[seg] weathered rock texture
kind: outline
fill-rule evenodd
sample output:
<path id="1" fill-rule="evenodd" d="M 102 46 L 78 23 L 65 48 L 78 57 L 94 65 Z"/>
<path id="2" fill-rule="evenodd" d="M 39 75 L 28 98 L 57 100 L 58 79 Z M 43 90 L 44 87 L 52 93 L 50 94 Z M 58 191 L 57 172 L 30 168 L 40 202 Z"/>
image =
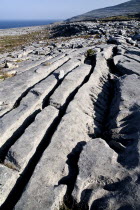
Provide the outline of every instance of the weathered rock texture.
<path id="1" fill-rule="evenodd" d="M 16 70 L 19 74 L 0 83 L 0 162 L 0 199 L 1 209 L 30 210 L 54 210 L 65 209 L 64 206 L 73 210 L 79 209 L 86 210 L 102 209 L 107 210 L 130 209 L 140 209 L 140 200 L 139 196 L 140 192 L 140 123 L 140 56 L 138 40 L 137 44 L 128 42 L 126 36 L 119 36 L 112 39 L 105 43 L 105 38 L 103 43 L 98 44 L 91 38 L 86 39 L 77 38 L 61 43 L 55 43 L 49 55 L 44 50 L 37 48 L 36 51 L 40 52 L 44 54 L 38 61 L 18 67 Z M 29 52 L 30 56 L 34 56 L 30 50 Z M 78 45 L 82 40 L 82 46 Z M 35 56 L 40 56 L 39 52 Z"/>

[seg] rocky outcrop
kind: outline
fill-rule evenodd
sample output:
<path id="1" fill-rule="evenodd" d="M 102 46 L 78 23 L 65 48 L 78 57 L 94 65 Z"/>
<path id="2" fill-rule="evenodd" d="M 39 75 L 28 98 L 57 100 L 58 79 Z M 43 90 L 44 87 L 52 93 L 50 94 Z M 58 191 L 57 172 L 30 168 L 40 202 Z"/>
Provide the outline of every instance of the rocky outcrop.
<path id="1" fill-rule="evenodd" d="M 111 38 L 104 35 L 99 28 L 101 33 L 100 44 L 93 37 L 87 38 L 71 37 L 71 40 L 67 40 L 60 43 L 54 43 L 46 48 L 50 50 L 49 56 L 43 49 L 44 54 L 40 58 L 40 53 L 34 55 L 34 48 L 29 53 L 32 58 L 35 56 L 39 57 L 38 61 L 29 63 L 24 60 L 24 65 L 17 68 L 17 75 L 11 78 L 6 79 L 0 83 L 0 162 L 0 198 L 1 209 L 16 209 L 29 210 L 33 209 L 50 210 L 56 210 L 68 208 L 73 210 L 78 209 L 86 210 L 99 209 L 113 210 L 122 209 L 139 209 L 140 205 L 139 192 L 140 173 L 139 166 L 139 137 L 140 129 L 139 125 L 140 117 L 140 61 L 139 40 L 135 44 L 127 41 L 128 35 L 123 35 L 111 36 L 116 42 L 112 42 Z M 82 43 L 81 47 L 77 46 Z"/>
<path id="2" fill-rule="evenodd" d="M 78 164 L 79 169 L 79 173 L 73 193 L 74 200 L 77 202 L 74 204 L 82 209 L 87 209 L 87 205 L 91 209 L 113 209 L 126 208 L 139 209 L 139 188 L 138 184 L 139 174 L 140 173 L 139 168 L 139 134 L 140 130 L 139 125 L 139 79 L 140 79 L 137 75 L 133 74 L 128 76 L 127 75 L 120 78 L 115 81 L 114 93 L 114 97 L 110 106 L 110 112 L 108 116 L 105 132 L 103 136 L 106 139 L 94 139 L 88 143 L 83 149 Z"/>
<path id="3" fill-rule="evenodd" d="M 95 139 L 88 142 L 86 146 L 84 146 L 83 150 L 80 157 L 78 164 L 79 168 L 79 173 L 73 193 L 73 196 L 77 203 L 74 205 L 78 208 L 83 209 L 109 209 L 113 210 L 122 208 L 127 209 L 139 209 L 139 189 L 137 181 L 139 176 L 136 172 L 132 172 L 123 168 L 121 164 L 117 162 L 118 154 L 110 148 L 108 144 L 102 139 Z"/>
<path id="4" fill-rule="evenodd" d="M 52 26 L 51 33 L 51 38 L 62 37 L 79 36 L 79 38 L 83 38 L 82 37 L 87 39 L 92 37 L 93 38 L 93 42 L 95 43 L 100 40 L 100 41 L 104 42 L 108 41 L 108 43 L 115 44 L 124 44 L 128 43 L 132 45 L 137 45 L 139 41 L 139 34 L 140 32 L 139 27 L 139 23 L 140 22 L 132 20 L 134 21 L 125 21 L 121 22 L 117 21 L 113 22 L 109 21 L 107 23 L 101 22 L 88 21 L 86 22 L 83 21 L 79 22 L 61 23 L 57 25 Z M 76 48 L 83 48 L 81 47 L 85 45 L 85 43 L 83 40 L 79 40 L 80 42 L 79 44 L 78 39 L 76 42 L 67 42 L 69 43 L 69 47 Z"/>

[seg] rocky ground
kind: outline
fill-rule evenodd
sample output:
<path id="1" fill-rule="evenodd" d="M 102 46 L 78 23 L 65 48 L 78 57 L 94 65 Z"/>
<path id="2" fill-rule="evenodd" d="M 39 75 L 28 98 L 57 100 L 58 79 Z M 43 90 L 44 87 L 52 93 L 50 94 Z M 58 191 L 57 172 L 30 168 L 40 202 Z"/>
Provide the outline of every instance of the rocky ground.
<path id="1" fill-rule="evenodd" d="M 77 210 L 91 210 L 100 209 L 109 210 L 140 209 L 140 94 L 140 39 L 139 22 L 131 21 L 132 22 L 100 23 L 93 23 L 89 22 L 65 24 L 60 24 L 51 28 L 50 43 L 43 41 L 35 42 L 28 46 L 23 47 L 17 51 L 0 54 L 1 75 L 0 90 L 0 160 L 0 198 L 1 209 L 30 210 L 34 209 L 49 210 L 64 210 L 68 209 Z"/>

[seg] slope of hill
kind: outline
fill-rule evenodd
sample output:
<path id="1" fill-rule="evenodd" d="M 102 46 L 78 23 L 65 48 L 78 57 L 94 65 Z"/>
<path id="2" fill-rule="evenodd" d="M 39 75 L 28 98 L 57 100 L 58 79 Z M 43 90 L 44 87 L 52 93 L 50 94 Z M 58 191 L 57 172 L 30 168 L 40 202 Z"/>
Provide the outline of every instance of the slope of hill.
<path id="1" fill-rule="evenodd" d="M 96 19 L 109 17 L 116 16 L 123 16 L 134 15 L 140 13 L 140 0 L 132 0 L 118 5 L 104 8 L 95 10 L 93 10 L 84 14 L 77 16 L 74 17 L 67 20 L 68 21 L 72 22 L 75 21 L 92 20 Z"/>

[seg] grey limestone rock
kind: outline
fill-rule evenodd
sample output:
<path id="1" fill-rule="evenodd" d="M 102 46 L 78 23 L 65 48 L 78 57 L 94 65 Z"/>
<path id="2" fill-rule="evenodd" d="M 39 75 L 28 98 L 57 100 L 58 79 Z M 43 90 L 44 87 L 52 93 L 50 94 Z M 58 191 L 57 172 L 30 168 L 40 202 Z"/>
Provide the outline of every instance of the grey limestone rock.
<path id="1" fill-rule="evenodd" d="M 53 74 L 49 76 L 45 79 L 39 83 L 35 85 L 21 101 L 18 107 L 17 108 L 12 110 L 1 118 L 0 121 L 0 127 L 1 141 L 0 143 L 1 147 L 4 143 L 5 145 L 6 140 L 10 138 L 13 134 L 24 122 L 29 116 L 37 111 L 42 108 L 44 97 L 45 99 L 57 84 L 58 82 L 58 76 L 59 72 L 62 68 L 60 66 L 60 70 L 59 67 Z M 80 61 L 75 59 L 73 61 L 72 59 L 63 65 L 63 67 L 64 71 L 65 69 L 65 74 L 66 74 L 72 71 L 76 66 L 80 65 Z"/>
<path id="2" fill-rule="evenodd" d="M 59 79 L 63 79 L 64 77 L 64 70 L 60 70 L 59 73 L 58 79 L 59 77 Z"/>
<path id="3" fill-rule="evenodd" d="M 54 123 L 58 115 L 58 110 L 53 107 L 49 106 L 48 106 L 38 114 L 34 121 L 28 128 L 24 133 L 9 150 L 5 158 L 4 163 L 5 166 L 2 167 L 5 169 L 0 171 L 0 175 L 3 176 L 6 181 L 1 183 L 1 189 L 0 191 L 3 197 L 2 196 L 1 204 L 5 201 L 11 190 L 14 186 L 17 180 L 17 179 L 24 170 L 32 157 L 36 151 L 39 145 L 45 136 L 47 131 L 50 127 L 52 123 Z M 11 186 L 6 188 L 8 182 L 9 185 Z M 12 169 L 16 170 L 16 172 L 15 173 Z M 3 194 L 3 189 L 5 189 L 5 191 Z M 9 171 L 6 173 L 5 170 Z M 5 179 L 5 174 L 6 174 L 6 178 Z M 49 140 L 48 138 L 48 142 L 49 144 Z M 4 167 L 7 166 L 8 168 Z"/>
<path id="4" fill-rule="evenodd" d="M 115 96 L 112 101 L 110 110 L 109 119 L 111 119 L 108 123 L 108 130 L 110 130 L 110 134 L 109 135 L 113 140 L 121 143 L 126 146 L 127 146 L 125 152 L 124 151 L 125 158 L 124 160 L 120 158 L 120 162 L 125 166 L 129 168 L 135 168 L 139 167 L 139 138 L 140 128 L 139 124 L 140 116 L 140 77 L 134 74 L 132 75 L 127 75 L 115 81 Z M 128 154 L 127 156 L 128 152 L 129 150 L 129 156 Z"/>
<path id="5" fill-rule="evenodd" d="M 90 72 L 91 70 L 91 66 L 86 64 L 83 64 L 81 65 L 75 69 L 72 73 L 68 75 L 64 81 L 57 89 L 51 97 L 50 100 L 50 104 L 54 106 L 59 109 L 63 107 L 64 103 L 65 104 L 68 97 L 73 91 L 81 85 L 85 78 Z"/>
<path id="6" fill-rule="evenodd" d="M 93 119 L 94 113 L 93 106 L 94 96 L 97 97 L 102 90 L 102 86 L 106 81 L 100 81 L 102 77 L 108 74 L 108 68 L 105 59 L 100 55 L 97 59 L 97 65 L 95 70 L 90 78 L 89 83 L 84 84 L 80 89 L 73 100 L 68 107 L 68 108 L 58 127 L 51 140 L 51 144 L 47 148 L 44 153 L 36 168 L 26 189 L 21 198 L 15 207 L 15 209 L 20 209 L 23 205 L 25 209 L 40 208 L 44 209 L 44 203 L 48 204 L 48 209 L 52 209 L 51 208 L 50 196 L 40 196 L 45 194 L 48 195 L 54 193 L 54 190 L 63 183 L 63 178 L 68 176 L 68 167 L 70 158 L 72 154 L 74 155 L 78 155 L 86 141 L 87 142 L 90 140 L 89 133 L 93 131 L 88 129 L 93 126 Z M 58 198 L 61 197 L 61 202 L 63 199 L 63 195 L 58 193 Z M 37 194 L 33 194 L 33 191 L 37 191 Z M 94 83 L 95 89 L 92 88 Z M 100 69 L 101 65 L 104 68 Z M 99 80 L 100 84 L 97 84 Z M 100 71 L 100 74 L 97 72 Z M 96 90 L 95 94 L 94 91 L 94 90 Z M 84 97 L 81 96 L 84 94 Z M 90 95 L 93 93 L 94 95 Z"/>
<path id="7" fill-rule="evenodd" d="M 4 199 L 8 197 L 7 196 L 12 189 L 13 187 L 12 181 L 12 177 L 16 177 L 16 179 L 17 179 L 19 175 L 18 176 L 18 172 L 7 167 L 3 165 L 0 165 L 0 205 L 6 200 Z M 10 176 L 10 180 L 9 178 Z"/>
<path id="8" fill-rule="evenodd" d="M 5 64 L 5 68 L 10 68 L 11 69 L 19 67 L 18 66 L 18 65 L 11 62 L 6 62 Z"/>
<path id="9" fill-rule="evenodd" d="M 11 78 L 7 78 L 0 83 L 0 178 L 0 202 L 2 209 L 30 210 L 34 209 L 49 210 L 58 210 L 65 204 L 68 209 L 94 210 L 99 209 L 110 210 L 133 209 L 139 210 L 140 204 L 139 194 L 140 172 L 140 128 L 139 124 L 140 118 L 140 80 L 139 76 L 140 68 L 140 62 L 139 39 L 132 37 L 139 32 L 139 21 L 92 22 L 62 23 L 57 23 L 48 27 L 52 36 L 57 36 L 56 40 L 51 40 L 35 42 L 30 46 L 24 46 L 21 50 L 0 55 L 0 74 L 7 70 L 4 66 L 5 59 L 9 62 L 18 63 L 19 67 L 11 70 L 7 68 L 8 72 L 16 70 L 17 74 Z M 18 29 L 14 33 L 11 28 L 6 33 L 18 34 Z M 73 35 L 67 39 L 62 38 L 64 31 L 66 36 Z M 86 56 L 91 50 L 92 56 Z M 19 33 L 25 33 L 23 28 Z"/>
<path id="10" fill-rule="evenodd" d="M 119 45 L 122 44 L 126 44 L 126 40 L 123 36 L 119 36 L 117 37 L 110 37 L 108 41 L 106 41 L 110 44 L 115 44 Z"/>
<path id="11" fill-rule="evenodd" d="M 137 40 L 140 41 L 140 34 L 135 34 L 132 38 L 133 40 Z"/>
<path id="12" fill-rule="evenodd" d="M 133 59 L 126 57 L 122 55 L 118 55 L 114 57 L 114 62 L 118 70 L 121 75 L 128 74 L 135 74 L 140 75 L 140 63 Z"/>
<path id="13" fill-rule="evenodd" d="M 60 60 L 60 56 L 58 56 L 58 58 L 53 59 L 53 63 L 47 66 L 41 66 L 35 70 L 33 69 L 31 69 L 18 75 L 15 77 L 8 79 L 1 83 L 0 84 L 0 100 L 2 105 L 0 108 L 0 115 L 2 115 L 13 108 L 16 103 L 17 100 L 22 96 L 25 91 L 26 94 L 26 91 L 40 81 L 46 77 L 57 68 L 70 59 L 66 56 L 66 58 L 63 54 Z M 12 89 L 12 93 L 11 95 L 11 91 Z"/>
<path id="14" fill-rule="evenodd" d="M 73 197 L 76 202 L 81 209 L 85 209 L 85 206 L 87 206 L 91 209 L 99 209 L 114 210 L 122 208 L 127 208 L 128 206 L 135 209 L 139 209 L 139 195 L 140 191 L 139 187 L 135 181 L 135 174 L 133 178 L 130 172 L 125 169 L 119 164 L 117 160 L 118 156 L 116 152 L 113 151 L 103 139 L 98 139 L 98 138 L 88 142 L 84 147 L 82 153 L 80 154 L 80 158 L 78 164 L 79 169 L 79 173 L 77 179 L 73 193 Z"/>

